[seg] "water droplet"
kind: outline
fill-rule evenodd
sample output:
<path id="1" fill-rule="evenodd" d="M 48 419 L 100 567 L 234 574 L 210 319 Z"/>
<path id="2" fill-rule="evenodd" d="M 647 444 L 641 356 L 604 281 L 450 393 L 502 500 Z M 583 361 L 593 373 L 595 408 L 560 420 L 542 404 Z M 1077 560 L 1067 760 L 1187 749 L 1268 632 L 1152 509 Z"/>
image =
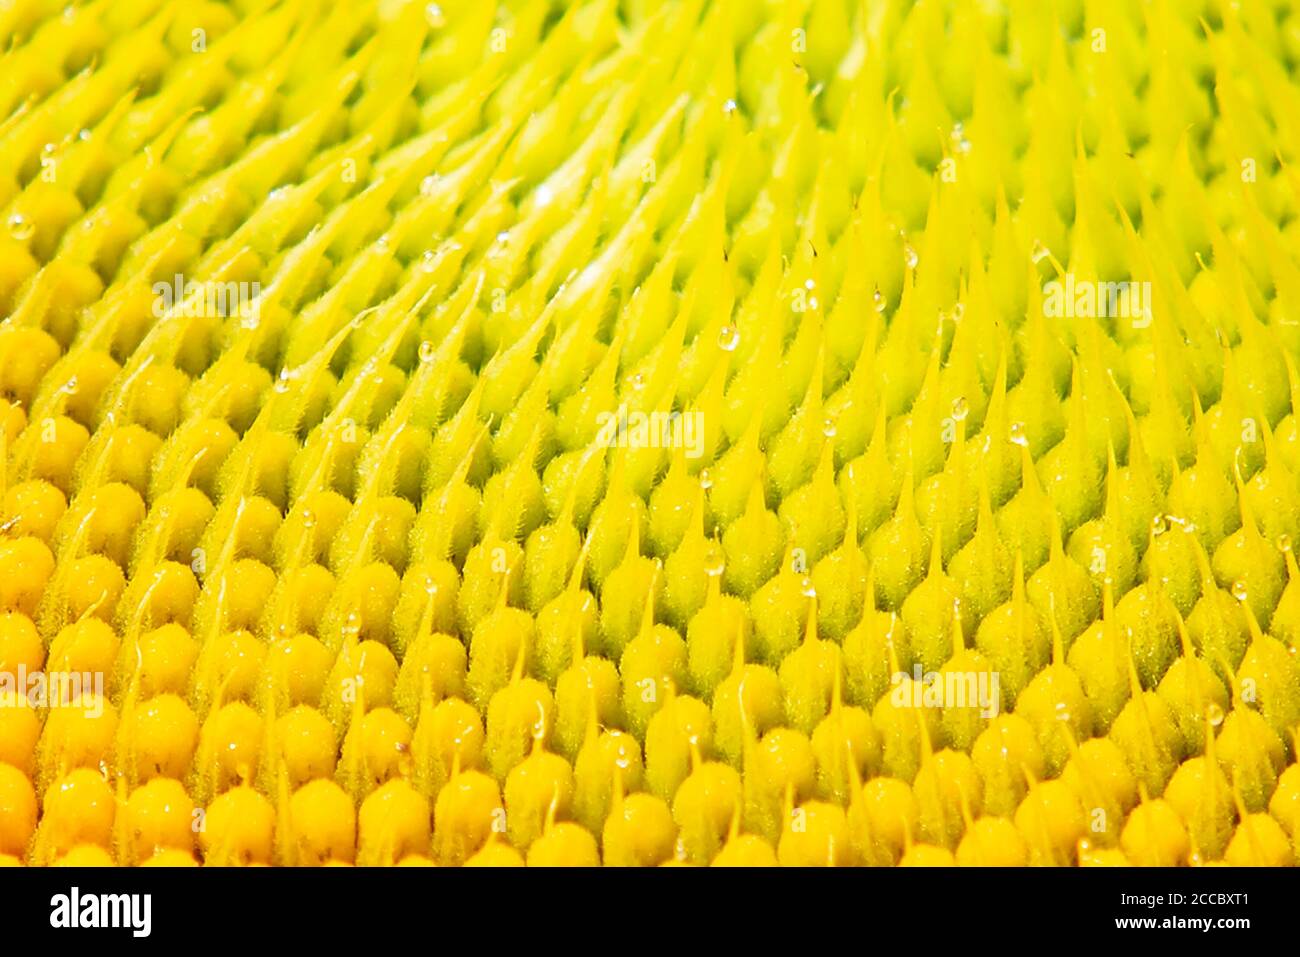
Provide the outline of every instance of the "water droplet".
<path id="1" fill-rule="evenodd" d="M 1010 424 L 1008 435 L 1008 441 L 1016 445 L 1027 448 L 1029 444 L 1025 428 L 1025 423 L 1022 421 L 1017 421 Z"/>
<path id="2" fill-rule="evenodd" d="M 387 233 L 386 233 L 379 236 L 375 241 L 374 246 L 377 251 L 387 253 L 390 248 L 390 238 Z"/>
<path id="3" fill-rule="evenodd" d="M 710 473 L 708 469 L 702 469 L 699 474 L 698 478 L 701 487 L 706 490 L 710 489 L 713 485 L 713 481 Z"/>
<path id="4" fill-rule="evenodd" d="M 886 309 L 887 304 L 885 298 L 878 288 L 873 293 L 874 308 L 879 313 L 883 313 Z"/>
<path id="5" fill-rule="evenodd" d="M 1291 537 L 1287 534 L 1284 533 L 1279 535 L 1276 541 L 1277 548 L 1284 553 L 1292 551 L 1293 543 Z"/>
<path id="6" fill-rule="evenodd" d="M 27 240 L 34 234 L 34 224 L 20 213 L 13 213 L 8 220 L 8 230 L 11 236 L 16 240 L 20 242 Z"/>
<path id="7" fill-rule="evenodd" d="M 1160 536 L 1167 532 L 1169 527 L 1165 514 L 1156 514 L 1151 521 L 1151 532 L 1153 536 Z"/>
<path id="8" fill-rule="evenodd" d="M 426 19 L 430 26 L 436 29 L 442 28 L 446 23 L 446 19 L 442 8 L 436 3 L 428 3 L 425 8 L 425 13 Z"/>
<path id="9" fill-rule="evenodd" d="M 436 254 L 431 250 L 425 250 L 420 258 L 419 268 L 423 273 L 432 273 L 436 267 L 437 259 Z"/>
<path id="10" fill-rule="evenodd" d="M 634 390 L 641 390 L 645 387 L 646 383 L 645 377 L 643 373 L 638 372 L 633 375 L 629 381 L 631 386 Z"/>
<path id="11" fill-rule="evenodd" d="M 800 580 L 800 591 L 803 596 L 811 598 L 816 596 L 816 588 L 810 576 L 804 575 Z"/>
<path id="12" fill-rule="evenodd" d="M 736 101 L 733 99 L 729 99 L 724 102 L 722 109 L 724 113 L 729 115 L 736 112 L 738 107 Z"/>
<path id="13" fill-rule="evenodd" d="M 951 414 L 954 420 L 960 422 L 965 420 L 969 413 L 969 406 L 965 396 L 959 396 L 953 402 L 951 408 Z"/>
<path id="14" fill-rule="evenodd" d="M 1056 719 L 1062 721 L 1071 721 L 1071 714 L 1067 706 L 1064 702 L 1058 702 L 1056 705 Z"/>
<path id="15" fill-rule="evenodd" d="M 1212 727 L 1218 727 L 1223 723 L 1225 715 L 1221 706 L 1212 701 L 1207 708 L 1207 717 Z"/>
<path id="16" fill-rule="evenodd" d="M 419 191 L 422 196 L 429 197 L 433 195 L 436 190 L 439 178 L 436 173 L 424 177 L 421 181 Z"/>
<path id="17" fill-rule="evenodd" d="M 720 329 L 718 335 L 718 346 L 724 351 L 729 352 L 733 352 L 738 346 L 740 339 L 739 331 L 737 327 L 731 324 L 725 324 Z"/>
<path id="18" fill-rule="evenodd" d="M 703 567 L 706 574 L 712 577 L 716 577 L 722 575 L 725 569 L 725 555 L 720 545 L 715 542 L 710 542 L 706 547 L 704 556 Z"/>
<path id="19" fill-rule="evenodd" d="M 967 153 L 971 150 L 971 145 L 964 132 L 964 128 L 962 123 L 958 120 L 954 125 L 950 133 L 950 137 L 954 150 L 959 153 Z"/>
<path id="20" fill-rule="evenodd" d="M 956 323 L 960 323 L 964 316 L 964 303 L 959 302 L 954 305 L 951 315 L 952 320 Z"/>
<path id="21" fill-rule="evenodd" d="M 1247 585 L 1244 580 L 1237 580 L 1232 583 L 1231 591 L 1232 595 L 1238 600 L 1244 602 L 1248 599 L 1249 593 Z"/>
<path id="22" fill-rule="evenodd" d="M 303 511 L 302 518 L 303 527 L 309 529 L 314 527 L 316 523 L 316 517 L 315 512 L 309 509 Z"/>
<path id="23" fill-rule="evenodd" d="M 93 134 L 91 130 L 87 128 L 82 128 L 77 135 L 79 140 L 83 141 L 88 141 L 92 138 Z"/>
<path id="24" fill-rule="evenodd" d="M 822 431 L 823 435 L 827 438 L 832 438 L 836 436 L 837 432 L 836 419 L 832 416 L 828 416 L 823 420 Z"/>
<path id="25" fill-rule="evenodd" d="M 910 269 L 915 269 L 919 262 L 919 257 L 914 247 L 909 243 L 905 243 L 903 247 L 903 253 L 906 266 Z"/>
<path id="26" fill-rule="evenodd" d="M 1050 255 L 1048 248 L 1039 240 L 1035 240 L 1032 248 L 1031 257 L 1032 261 L 1037 264 Z"/>

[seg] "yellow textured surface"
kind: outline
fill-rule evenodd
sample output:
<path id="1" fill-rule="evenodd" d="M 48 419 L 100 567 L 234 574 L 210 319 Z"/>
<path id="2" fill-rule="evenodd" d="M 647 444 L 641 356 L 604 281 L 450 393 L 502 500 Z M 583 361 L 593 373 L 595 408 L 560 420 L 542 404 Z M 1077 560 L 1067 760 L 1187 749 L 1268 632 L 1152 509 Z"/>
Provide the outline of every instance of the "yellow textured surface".
<path id="1" fill-rule="evenodd" d="M 1290 0 L 587 0 L 448 0 L 440 4 L 342 0 L 6 0 L 0 17 L 0 862 L 32 864 L 444 864 L 1293 865 L 1300 833 L 1300 569 L 1300 378 L 1300 8 Z"/>

